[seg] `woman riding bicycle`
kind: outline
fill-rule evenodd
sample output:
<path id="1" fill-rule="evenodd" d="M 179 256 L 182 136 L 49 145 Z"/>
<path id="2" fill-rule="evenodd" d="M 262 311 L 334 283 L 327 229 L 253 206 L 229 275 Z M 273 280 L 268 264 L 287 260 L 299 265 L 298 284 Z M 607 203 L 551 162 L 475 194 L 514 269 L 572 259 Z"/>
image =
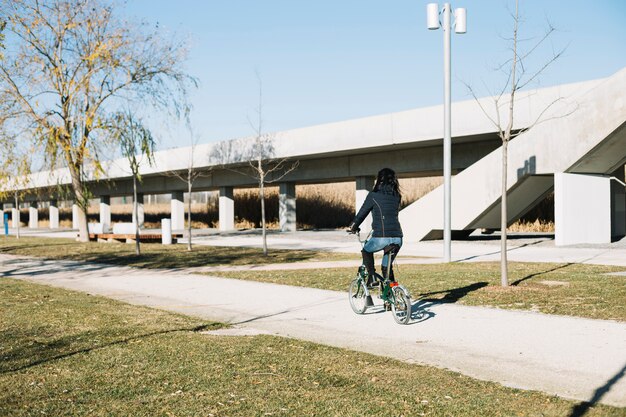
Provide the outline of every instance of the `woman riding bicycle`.
<path id="1" fill-rule="evenodd" d="M 401 198 L 398 180 L 394 171 L 389 168 L 383 168 L 378 173 L 373 190 L 369 192 L 363 204 L 350 225 L 348 231 L 352 233 L 359 231 L 359 226 L 371 211 L 372 215 L 372 237 L 364 244 L 362 252 L 363 261 L 368 273 L 368 286 L 376 285 L 375 276 L 374 253 L 382 250 L 389 245 L 393 244 L 398 245 L 398 250 L 402 245 L 403 233 L 398 219 L 398 215 Z M 387 278 L 387 268 L 388 256 L 384 255 L 382 261 L 383 278 L 394 280 L 392 268 Z M 397 249 L 393 256 L 397 255 Z"/>

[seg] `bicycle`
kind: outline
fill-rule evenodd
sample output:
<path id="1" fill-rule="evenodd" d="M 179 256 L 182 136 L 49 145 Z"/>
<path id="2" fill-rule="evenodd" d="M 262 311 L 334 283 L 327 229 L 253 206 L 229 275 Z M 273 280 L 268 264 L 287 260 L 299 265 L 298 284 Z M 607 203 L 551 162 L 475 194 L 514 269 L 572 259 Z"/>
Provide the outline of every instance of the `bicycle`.
<path id="1" fill-rule="evenodd" d="M 357 276 L 351 281 L 348 290 L 349 300 L 352 310 L 357 314 L 364 314 L 367 309 L 375 306 L 371 296 L 371 292 L 378 292 L 378 298 L 382 299 L 386 310 L 390 307 L 395 321 L 399 324 L 406 324 L 410 321 L 411 315 L 411 299 L 409 291 L 395 280 L 386 279 L 375 273 L 373 279 L 378 283 L 369 289 L 367 285 L 369 275 L 366 268 L 363 264 L 358 268 Z M 398 251 L 400 246 L 396 244 L 390 244 L 383 249 L 383 256 L 388 256 L 387 270 L 386 277 L 390 277 L 391 263 Z M 367 239 L 360 240 L 360 231 L 356 231 L 357 238 L 363 247 Z"/>

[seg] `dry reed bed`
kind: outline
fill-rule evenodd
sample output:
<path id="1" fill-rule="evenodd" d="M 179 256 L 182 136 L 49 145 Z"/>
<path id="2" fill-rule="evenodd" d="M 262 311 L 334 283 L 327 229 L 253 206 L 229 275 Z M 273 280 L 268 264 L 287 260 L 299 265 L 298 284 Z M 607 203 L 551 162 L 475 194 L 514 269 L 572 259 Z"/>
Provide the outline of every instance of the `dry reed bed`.
<path id="1" fill-rule="evenodd" d="M 297 203 L 296 208 L 297 227 L 303 229 L 342 228 L 349 224 L 355 213 L 355 186 L 353 182 L 323 184 L 305 184 L 296 186 Z M 260 199 L 256 188 L 234 190 L 236 228 L 260 228 L 261 222 Z M 549 197 L 508 229 L 514 232 L 554 232 L 553 213 L 553 196 Z M 401 205 L 405 207 L 442 184 L 442 177 L 427 177 L 423 178 L 400 179 L 401 191 L 403 196 Z M 219 227 L 219 203 L 217 193 L 211 193 L 207 203 L 192 203 L 192 228 Z M 161 219 L 170 217 L 170 204 L 144 204 L 145 224 L 146 228 L 160 228 Z M 266 190 L 266 216 L 268 227 L 274 229 L 278 228 L 278 186 L 268 186 Z M 113 223 L 132 221 L 132 204 L 111 205 L 111 219 Z M 60 227 L 71 227 L 71 208 L 59 208 Z M 95 204 L 88 209 L 89 222 L 99 222 L 99 206 Z M 48 227 L 48 209 L 39 209 L 39 227 Z M 21 209 L 21 224 L 26 226 L 28 222 L 28 209 Z"/>

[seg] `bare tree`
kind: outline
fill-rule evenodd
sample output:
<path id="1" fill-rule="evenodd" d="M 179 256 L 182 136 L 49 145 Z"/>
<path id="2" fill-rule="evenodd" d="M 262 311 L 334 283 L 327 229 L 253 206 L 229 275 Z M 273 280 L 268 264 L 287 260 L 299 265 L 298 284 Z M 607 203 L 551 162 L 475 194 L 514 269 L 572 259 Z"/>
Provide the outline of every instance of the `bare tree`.
<path id="1" fill-rule="evenodd" d="M 282 179 L 299 165 L 299 161 L 291 161 L 287 158 L 275 158 L 274 135 L 265 133 L 263 129 L 263 94 L 261 76 L 257 73 L 259 87 L 258 108 L 256 109 L 257 117 L 256 121 L 248 120 L 255 133 L 253 141 L 238 139 L 220 143 L 214 147 L 210 156 L 212 160 L 229 169 L 254 178 L 258 184 L 261 209 L 262 242 L 264 255 L 268 255 L 265 207 L 265 185 Z M 242 169 L 242 164 L 247 165 L 247 169 Z"/>
<path id="2" fill-rule="evenodd" d="M 519 12 L 519 0 L 515 0 L 515 11 L 511 13 L 513 21 L 513 37 L 507 40 L 511 43 L 512 57 L 496 68 L 505 74 L 506 81 L 498 94 L 494 96 L 495 116 L 488 112 L 479 99 L 470 85 L 466 85 L 484 113 L 495 127 L 502 142 L 501 187 L 501 286 L 508 287 L 508 279 L 507 242 L 508 212 L 507 198 L 508 182 L 507 174 L 508 166 L 508 143 L 517 136 L 529 130 L 538 124 L 555 117 L 545 118 L 546 112 L 555 104 L 563 98 L 559 97 L 545 107 L 530 125 L 516 131 L 514 129 L 514 109 L 516 93 L 538 79 L 543 72 L 563 54 L 565 48 L 553 53 L 538 69 L 532 69 L 526 63 L 527 58 L 538 50 L 550 37 L 556 31 L 553 26 L 549 25 L 545 33 L 524 52 L 520 51 L 520 43 L 519 32 L 521 20 Z M 504 108 L 507 117 L 502 117 L 501 113 Z M 502 122 L 506 119 L 506 125 Z"/>
<path id="3" fill-rule="evenodd" d="M 16 142 L 8 141 L 4 141 L 3 145 L 0 151 L 0 189 L 0 193 L 6 196 L 11 195 L 14 202 L 15 211 L 13 212 L 12 219 L 15 226 L 17 239 L 21 238 L 20 225 L 20 203 L 23 196 L 22 189 L 28 187 L 31 171 L 32 160 L 30 151 L 18 147 Z"/>
<path id="4" fill-rule="evenodd" d="M 142 178 L 140 172 L 141 165 L 145 160 L 151 166 L 154 162 L 154 154 L 155 142 L 149 130 L 130 111 L 116 115 L 115 123 L 115 135 L 120 146 L 123 157 L 128 161 L 133 181 L 133 206 L 136 248 L 136 254 L 140 256 L 140 239 L 137 187 L 137 182 L 142 182 Z"/>
<path id="5" fill-rule="evenodd" d="M 187 250 L 192 252 L 192 201 L 191 194 L 193 189 L 193 185 L 196 180 L 201 177 L 210 175 L 211 167 L 204 170 L 200 170 L 195 167 L 196 149 L 200 138 L 194 136 L 193 130 L 190 124 L 188 122 L 188 126 L 191 144 L 189 148 L 189 152 L 186 170 L 182 172 L 178 171 L 171 171 L 170 175 L 174 176 L 186 183 L 188 195 L 187 221 L 188 235 Z"/>
<path id="6" fill-rule="evenodd" d="M 27 133 L 45 153 L 45 159 L 51 170 L 60 165 L 69 170 L 74 198 L 80 209 L 78 220 L 80 241 L 88 241 L 87 212 L 89 191 L 87 183 L 102 172 L 99 155 L 102 143 L 109 134 L 107 129 L 114 114 L 130 102 L 178 113 L 186 108 L 187 89 L 196 83 L 193 78 L 185 74 L 181 66 L 187 54 L 184 43 L 161 35 L 158 28 L 128 23 L 119 17 L 114 3 L 104 0 L 0 0 L 0 20 L 7 20 L 7 37 L 12 48 L 6 50 L 5 59 L 0 62 L 0 102 L 13 102 L 15 111 L 3 122 L 4 128 Z"/>

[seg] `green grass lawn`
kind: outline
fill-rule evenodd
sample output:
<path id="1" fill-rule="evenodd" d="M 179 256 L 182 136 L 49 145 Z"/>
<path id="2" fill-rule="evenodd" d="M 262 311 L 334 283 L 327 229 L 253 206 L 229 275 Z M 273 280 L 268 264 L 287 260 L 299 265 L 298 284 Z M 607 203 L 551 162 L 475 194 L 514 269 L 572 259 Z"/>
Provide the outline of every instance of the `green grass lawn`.
<path id="1" fill-rule="evenodd" d="M 199 330 L 219 328 L 219 324 L 148 308 L 134 306 L 90 295 L 6 278 L 1 278 L 0 286 L 0 415 L 13 416 L 51 415 L 56 416 L 105 415 L 136 416 L 417 416 L 568 416 L 576 409 L 586 411 L 585 416 L 624 416 L 624 410 L 600 405 L 580 404 L 540 393 L 506 388 L 494 383 L 479 381 L 452 372 L 430 367 L 406 364 L 395 360 L 284 338 L 268 336 L 236 337 L 204 335 Z"/>
<path id="2" fill-rule="evenodd" d="M 410 265 L 401 265 L 397 268 L 399 281 L 409 289 L 414 299 L 423 299 L 435 302 L 457 303 L 468 305 L 493 306 L 501 308 L 531 310 L 547 313 L 602 319 L 626 320 L 626 277 L 604 274 L 625 269 L 618 267 L 577 264 L 520 263 L 514 262 L 509 263 L 509 280 L 512 285 L 507 288 L 500 287 L 500 264 L 496 262 L 483 263 L 465 263 Z M 220 276 L 292 285 L 344 291 L 355 274 L 356 268 L 344 268 L 309 270 L 234 272 L 219 272 Z"/>
<path id="3" fill-rule="evenodd" d="M 199 245 L 194 245 L 191 252 L 187 251 L 187 246 L 182 244 L 166 246 L 158 243 L 141 244 L 141 256 L 135 255 L 135 245 L 122 243 L 100 243 L 96 242 L 80 243 L 72 239 L 24 237 L 17 239 L 11 236 L 0 238 L 0 253 L 29 256 L 42 257 L 49 259 L 67 259 L 79 261 L 86 261 L 146 268 L 161 268 L 170 269 L 208 266 L 261 264 L 309 261 L 359 259 L 358 254 L 332 253 L 303 250 L 288 250 L 270 249 L 267 257 L 262 255 L 262 249 L 237 247 L 219 247 Z"/>

